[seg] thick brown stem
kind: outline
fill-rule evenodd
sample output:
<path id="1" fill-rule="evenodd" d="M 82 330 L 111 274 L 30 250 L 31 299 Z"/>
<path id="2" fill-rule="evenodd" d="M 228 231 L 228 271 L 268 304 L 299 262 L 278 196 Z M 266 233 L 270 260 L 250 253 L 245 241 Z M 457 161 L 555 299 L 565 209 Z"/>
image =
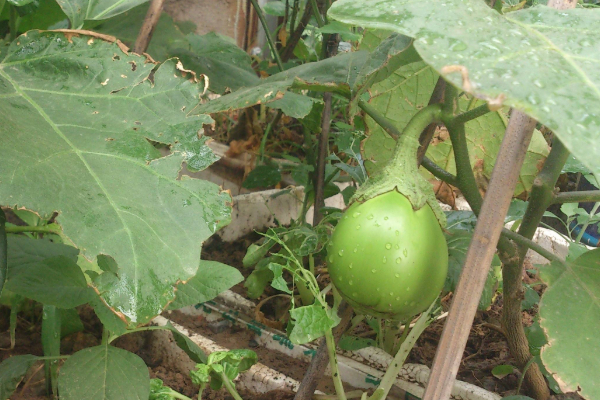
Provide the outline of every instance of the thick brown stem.
<path id="1" fill-rule="evenodd" d="M 302 381 L 294 398 L 294 400 L 310 400 L 315 392 L 319 378 L 323 375 L 328 363 L 328 352 L 325 338 L 322 339 L 316 354 L 315 354 L 307 371 L 304 376 Z M 341 320 L 339 324 L 333 331 L 335 342 L 337 343 L 350 324 L 353 314 L 352 308 L 344 302 L 340 307 L 339 311 Z"/>
<path id="2" fill-rule="evenodd" d="M 438 350 L 435 357 L 429 381 L 422 400 L 444 400 L 449 398 L 469 334 L 472 323 L 485 282 L 493 255 L 504 224 L 504 220 L 513 192 L 536 122 L 519 111 L 514 111 L 511 116 L 493 172 L 488 191 L 485 197 L 470 246 L 467 252 L 463 269 L 440 341 Z"/>
<path id="3" fill-rule="evenodd" d="M 529 349 L 529 344 L 523 328 L 522 318 L 521 303 L 523 299 L 522 276 L 522 260 L 515 258 L 503 265 L 503 301 L 502 318 L 501 320 L 503 329 L 506 333 L 506 337 L 510 352 L 515 360 L 518 367 L 522 370 L 529 362 L 532 356 Z M 526 371 L 524 380 L 531 395 L 537 400 L 546 400 L 550 395 L 548 386 L 537 364 L 533 362 Z"/>
<path id="4" fill-rule="evenodd" d="M 325 169 L 326 159 L 328 151 L 328 143 L 331 120 L 331 104 L 332 98 L 331 93 L 328 92 L 323 95 L 325 105 L 322 116 L 321 131 L 318 141 L 318 147 L 316 171 L 313 183 L 315 195 L 313 225 L 315 226 L 322 220 L 321 208 L 325 206 L 324 199 L 324 191 Z"/>
<path id="5" fill-rule="evenodd" d="M 148 10 L 143 24 L 138 35 L 134 48 L 134 52 L 138 54 L 144 53 L 147 49 L 155 28 L 162 12 L 164 0 L 152 0 L 152 1 Z"/>
<path id="6" fill-rule="evenodd" d="M 298 25 L 288 40 L 285 48 L 281 56 L 282 61 L 285 62 L 292 58 L 294 50 L 296 46 L 300 40 L 304 31 L 310 20 L 312 13 L 312 8 L 309 3 L 305 9 L 304 13 Z"/>

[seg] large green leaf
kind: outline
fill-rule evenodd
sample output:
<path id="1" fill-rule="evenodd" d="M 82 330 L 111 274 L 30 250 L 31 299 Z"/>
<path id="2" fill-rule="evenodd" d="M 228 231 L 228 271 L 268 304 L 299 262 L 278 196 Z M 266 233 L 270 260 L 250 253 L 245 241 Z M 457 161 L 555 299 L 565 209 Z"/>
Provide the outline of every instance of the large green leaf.
<path id="1" fill-rule="evenodd" d="M 205 302 L 213 299 L 219 294 L 235 285 L 243 280 L 243 276 L 236 268 L 214 261 L 210 261 L 202 260 L 195 276 L 186 282 L 177 284 L 176 298 L 169 306 L 170 309 L 176 309 Z"/>
<path id="2" fill-rule="evenodd" d="M 82 27 L 85 20 L 99 20 L 111 18 L 149 0 L 56 0 L 68 17 L 71 22 L 71 27 L 77 29 Z"/>
<path id="3" fill-rule="evenodd" d="M 486 190 L 489 182 L 498 152 L 500 148 L 508 120 L 503 111 L 490 112 L 474 120 L 467 122 L 465 126 L 465 131 L 471 166 L 481 189 Z M 514 195 L 527 197 L 535 178 L 539 172 L 549 151 L 548 145 L 540 131 L 536 130 L 531 141 L 522 167 L 519 175 L 519 179 L 515 188 Z M 456 169 L 452 144 L 446 132 L 442 130 L 443 134 L 437 137 L 428 148 L 427 156 L 444 169 L 452 174 L 456 174 Z M 466 111 L 468 103 L 466 100 L 460 100 L 459 105 L 460 111 Z M 473 106 L 477 106 L 478 102 Z"/>
<path id="4" fill-rule="evenodd" d="M 48 305 L 64 308 L 72 308 L 92 301 L 95 296 L 94 291 L 88 286 L 84 275 L 79 266 L 73 261 L 64 256 L 55 256 L 39 262 L 9 266 L 8 278 L 6 282 L 6 288 L 13 292 Z"/>
<path id="5" fill-rule="evenodd" d="M 106 302 L 134 322 L 143 323 L 160 312 L 173 297 L 175 283 L 194 276 L 199 264 L 201 243 L 230 219 L 229 195 L 212 183 L 185 177 L 177 178 L 183 162 L 206 152 L 205 138 L 197 136 L 203 124 L 212 120 L 206 116 L 187 116 L 204 88 L 183 75 L 174 59 L 157 67 L 141 57 L 123 52 L 116 44 L 78 34 L 30 31 L 11 44 L 9 53 L 0 65 L 0 160 L 0 176 L 11 177 L 0 182 L 0 203 L 35 210 L 44 215 L 60 212 L 56 219 L 65 234 L 89 260 L 100 254 L 110 254 L 120 266 L 120 284 L 102 294 Z M 172 145 L 173 154 L 163 158 L 151 142 Z"/>
<path id="6" fill-rule="evenodd" d="M 548 344 L 542 349 L 541 358 L 564 392 L 575 391 L 581 388 L 580 394 L 587 399 L 600 399 L 600 383 L 597 378 L 600 370 L 600 342 L 597 335 L 600 328 L 600 248 L 585 253 L 573 261 L 564 263 L 556 262 L 540 267 L 541 277 L 548 286 L 542 297 L 540 304 L 540 323 L 548 338 Z"/>
<path id="7" fill-rule="evenodd" d="M 236 90 L 241 87 L 254 86 L 260 81 L 251 66 L 252 60 L 248 54 L 237 46 L 232 40 L 213 32 L 204 35 L 190 34 L 185 37 L 189 45 L 189 51 L 181 50 L 170 51 L 170 56 L 180 57 L 186 68 L 192 69 L 199 74 L 204 74 L 209 77 L 209 90 L 219 93 L 224 93 L 227 89 Z"/>
<path id="8" fill-rule="evenodd" d="M 61 400 L 117 400 L 128 399 L 135 400 L 147 400 L 150 394 L 149 389 L 150 382 L 148 370 L 143 360 L 136 355 L 125 350 L 108 345 L 102 345 L 82 350 L 70 356 L 60 369 L 58 385 Z"/>
<path id="9" fill-rule="evenodd" d="M 593 171 L 600 173 L 598 137 L 600 114 L 594 111 L 600 109 L 600 52 L 595 44 L 600 39 L 597 27 L 600 20 L 600 10 L 590 9 L 556 10 L 540 6 L 502 15 L 487 6 L 483 0 L 425 0 L 421 1 L 397 0 L 338 0 L 329 10 L 329 17 L 348 23 L 374 28 L 391 30 L 416 38 L 415 47 L 423 59 L 454 84 L 477 96 L 490 99 L 504 96 L 503 104 L 522 110 L 549 127 L 559 136 L 568 149 Z M 469 73 L 464 85 L 459 69 L 450 66 L 463 66 Z"/>
<path id="10" fill-rule="evenodd" d="M 437 81 L 439 75 L 429 66 L 422 61 L 408 64 L 396 70 L 386 79 L 372 86 L 369 91 L 371 95 L 370 104 L 395 125 L 401 131 L 419 110 L 427 105 Z M 371 174 L 386 163 L 391 156 L 396 142 L 371 118 L 367 117 L 368 136 L 363 145 L 365 164 Z"/>
<path id="11" fill-rule="evenodd" d="M 31 366 L 37 361 L 38 357 L 31 355 L 20 355 L 16 356 L 10 357 L 0 363 L 0 400 L 5 400 L 9 399 Z"/>
<path id="12" fill-rule="evenodd" d="M 341 54 L 318 62 L 308 63 L 273 75 L 260 81 L 256 86 L 242 89 L 202 105 L 197 111 L 201 113 L 210 113 L 247 107 L 257 104 L 268 104 L 273 107 L 280 108 L 285 112 L 291 108 L 285 109 L 282 102 L 290 94 L 287 90 L 296 86 L 303 88 L 310 87 L 315 90 L 336 91 L 348 96 L 355 96 L 373 83 L 384 79 L 401 65 L 415 60 L 416 55 L 411 46 L 412 40 L 406 36 L 398 35 L 392 35 L 370 52 L 362 51 Z M 299 103 L 296 108 L 303 108 L 302 112 L 297 111 L 294 116 L 300 118 L 306 116 L 312 107 L 313 100 L 304 96 L 291 96 L 294 102 Z"/>

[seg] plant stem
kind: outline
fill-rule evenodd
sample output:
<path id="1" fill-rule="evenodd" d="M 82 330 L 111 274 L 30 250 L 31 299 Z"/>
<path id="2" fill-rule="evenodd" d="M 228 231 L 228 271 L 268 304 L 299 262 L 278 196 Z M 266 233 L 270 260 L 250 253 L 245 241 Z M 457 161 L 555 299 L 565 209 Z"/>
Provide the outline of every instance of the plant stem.
<path id="1" fill-rule="evenodd" d="M 453 116 L 458 94 L 458 89 L 451 85 L 447 85 L 446 90 L 444 107 L 442 119 L 448 130 L 452 144 L 457 173 L 456 177 L 458 185 L 475 214 L 479 215 L 483 200 L 481 196 L 475 179 L 470 161 L 467 144 L 464 123 L 456 122 L 456 117 Z"/>
<path id="2" fill-rule="evenodd" d="M 293 31 L 290 36 L 286 44 L 286 46 L 281 57 L 283 61 L 288 61 L 293 55 L 294 50 L 301 38 L 302 34 L 307 26 L 310 19 L 311 13 L 311 7 L 309 3 L 305 8 L 304 12 L 300 21 L 297 26 Z M 295 19 L 294 14 L 292 16 L 294 21 Z M 298 3 L 296 0 L 296 4 Z"/>
<path id="3" fill-rule="evenodd" d="M 569 192 L 559 193 L 554 196 L 552 200 L 551 204 L 576 203 L 583 202 L 596 202 L 600 201 L 600 190 L 591 190 L 587 191 L 583 191 Z"/>
<path id="4" fill-rule="evenodd" d="M 313 181 L 313 185 L 315 193 L 313 222 L 313 226 L 315 226 L 322 220 L 322 214 L 320 210 L 324 207 L 325 203 L 324 193 L 326 160 L 328 153 L 329 134 L 331 125 L 331 107 L 332 97 L 331 93 L 326 93 L 323 95 L 324 103 L 324 107 L 322 115 L 321 127 L 321 131 L 318 138 L 318 147 L 316 167 Z"/>
<path id="5" fill-rule="evenodd" d="M 146 15 L 142 26 L 137 37 L 134 48 L 134 52 L 141 55 L 146 51 L 162 12 L 164 0 L 152 0 Z"/>
<path id="6" fill-rule="evenodd" d="M 323 375 L 327 365 L 329 350 L 326 339 L 322 339 L 316 353 L 313 357 L 293 400 L 309 400 L 313 398 L 313 395 L 317 387 L 318 381 Z M 339 307 L 338 314 L 341 320 L 339 324 L 333 329 L 333 333 L 334 341 L 337 343 L 352 321 L 353 309 L 346 302 L 342 302 Z"/>
<path id="7" fill-rule="evenodd" d="M 173 390 L 168 394 L 168 395 L 177 399 L 184 400 L 192 400 L 192 399 L 180 393 Z M 200 400 L 200 397 L 197 398 Z"/>
<path id="8" fill-rule="evenodd" d="M 280 70 L 280 72 L 284 70 L 283 64 L 270 31 L 266 20 L 263 12 L 259 5 L 258 6 L 257 0 L 250 0 L 256 12 L 265 32 L 266 37 L 269 44 L 271 51 Z"/>
<path id="9" fill-rule="evenodd" d="M 199 387 L 198 398 L 198 400 L 201 400 L 202 399 L 202 395 L 204 388 L 205 390 L 206 384 L 206 383 L 202 383 Z"/>
<path id="10" fill-rule="evenodd" d="M 228 391 L 232 396 L 235 400 L 243 400 L 235 388 L 233 384 L 224 372 L 222 373 L 221 374 L 221 379 L 222 379 L 225 386 Z"/>
<path id="11" fill-rule="evenodd" d="M 266 143 L 269 135 L 273 128 L 279 121 L 281 118 L 283 113 L 280 109 L 278 112 L 271 122 L 268 124 L 262 137 L 259 149 L 259 158 L 262 162 L 264 160 Z"/>
<path id="12" fill-rule="evenodd" d="M 44 356 L 51 357 L 56 357 L 60 356 L 60 343 L 61 321 L 60 311 L 55 306 L 43 305 L 43 314 L 41 336 Z M 58 365 L 56 359 L 45 359 L 45 366 L 46 388 L 47 393 L 52 393 L 57 398 L 57 379 Z"/>
<path id="13" fill-rule="evenodd" d="M 3 210 L 0 207 L 0 295 L 3 290 L 4 283 L 7 277 L 7 247 L 6 222 L 6 216 Z"/>
<path id="14" fill-rule="evenodd" d="M 419 140 L 420 145 L 417 151 L 417 161 L 418 165 L 421 165 L 427 151 L 429 145 L 437 128 L 437 124 L 434 123 L 429 125 L 420 135 Z M 439 77 L 428 104 L 429 105 L 440 103 L 444 102 L 444 97 L 446 84 L 445 80 L 441 77 Z"/>
<path id="15" fill-rule="evenodd" d="M 335 349 L 336 346 L 334 337 L 331 329 L 326 329 L 325 335 L 329 359 L 330 368 L 336 393 L 339 400 L 346 400 L 346 397 L 338 366 L 337 357 Z"/>
<path id="16" fill-rule="evenodd" d="M 501 234 L 506 238 L 511 240 L 516 243 L 520 246 L 524 246 L 528 249 L 530 249 L 536 252 L 550 261 L 555 261 L 562 262 L 563 260 L 550 251 L 547 250 L 543 247 L 532 240 L 520 235 L 520 234 L 504 227 Z"/>
<path id="17" fill-rule="evenodd" d="M 320 13 L 316 0 L 309 0 L 312 8 L 313 14 L 317 22 L 318 27 L 320 28 L 324 26 L 325 22 L 322 15 Z"/>
<path id="18" fill-rule="evenodd" d="M 590 220 L 586 221 L 582 227 L 582 228 L 577 237 L 576 241 L 579 243 L 584 234 L 587 229 L 587 228 L 589 225 L 589 221 Z M 594 216 L 598 210 L 598 209 L 600 206 L 600 202 L 597 202 L 593 207 L 591 211 L 590 215 Z"/>
<path id="19" fill-rule="evenodd" d="M 393 139 L 397 140 L 401 133 L 390 120 L 386 118 L 376 109 L 367 102 L 359 98 L 358 102 L 358 106 L 368 115 L 379 125 L 384 129 L 384 131 L 390 135 Z"/>
<path id="20" fill-rule="evenodd" d="M 458 186 L 458 182 L 456 177 L 445 170 L 433 162 L 433 161 L 426 157 L 424 157 L 422 161 L 421 166 L 423 167 L 433 175 L 437 178 L 449 184 L 454 186 Z"/>
<path id="21" fill-rule="evenodd" d="M 385 374 L 378 387 L 369 400 L 379 400 L 386 399 L 389 392 L 403 366 L 404 362 L 420 336 L 430 323 L 430 316 L 436 304 L 437 298 L 423 314 L 419 318 L 401 345 L 392 362 L 388 367 Z M 405 329 L 409 329 L 407 325 Z"/>
<path id="22" fill-rule="evenodd" d="M 463 124 L 469 121 L 473 120 L 490 112 L 491 111 L 488 106 L 487 102 L 475 108 L 464 112 L 454 117 L 454 122 Z"/>

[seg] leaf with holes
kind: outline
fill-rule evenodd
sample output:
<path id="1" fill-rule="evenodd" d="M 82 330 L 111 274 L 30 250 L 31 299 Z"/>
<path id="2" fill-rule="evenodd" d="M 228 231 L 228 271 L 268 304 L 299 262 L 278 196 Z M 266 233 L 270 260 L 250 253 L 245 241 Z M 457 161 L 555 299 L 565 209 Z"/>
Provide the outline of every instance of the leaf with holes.
<path id="1" fill-rule="evenodd" d="M 0 177 L 0 204 L 26 208 L 47 216 L 58 211 L 57 221 L 66 236 L 89 261 L 101 254 L 111 255 L 119 266 L 119 285 L 109 287 L 102 297 L 109 305 L 135 323 L 144 323 L 160 312 L 173 297 L 175 283 L 194 277 L 200 261 L 200 244 L 229 221 L 231 197 L 214 184 L 184 176 L 178 179 L 183 162 L 205 150 L 204 136 L 198 136 L 203 124 L 212 121 L 208 116 L 189 116 L 188 112 L 197 104 L 204 87 L 190 80 L 190 75 L 179 70 L 175 59 L 158 66 L 146 62 L 145 58 L 124 52 L 119 45 L 75 32 L 42 32 L 32 31 L 15 39 L 0 66 L 0 160 Z M 154 143 L 172 146 L 172 154 L 163 158 Z"/>
<path id="2" fill-rule="evenodd" d="M 597 133 L 600 126 L 600 115 L 596 110 L 600 109 L 600 49 L 596 44 L 600 38 L 597 27 L 600 22 L 600 10 L 579 8 L 570 10 L 555 10 L 542 5 L 502 15 L 488 6 L 485 1 L 439 0 L 367 0 L 359 2 L 352 0 L 339 0 L 333 4 L 328 13 L 329 17 L 347 23 L 370 28 L 391 30 L 415 38 L 415 47 L 422 58 L 455 85 L 474 95 L 521 110 L 550 128 L 576 157 L 596 173 L 600 172 L 600 146 Z"/>
<path id="3" fill-rule="evenodd" d="M 548 286 L 543 295 L 539 305 L 540 323 L 548 338 L 548 344 L 542 348 L 541 358 L 547 368 L 551 372 L 563 391 L 578 391 L 584 398 L 593 399 L 600 398 L 600 384 L 597 378 L 597 373 L 600 369 L 600 343 L 597 339 L 597 333 L 600 328 L 600 248 L 583 253 L 574 260 L 563 263 L 555 261 L 540 269 L 541 277 Z"/>

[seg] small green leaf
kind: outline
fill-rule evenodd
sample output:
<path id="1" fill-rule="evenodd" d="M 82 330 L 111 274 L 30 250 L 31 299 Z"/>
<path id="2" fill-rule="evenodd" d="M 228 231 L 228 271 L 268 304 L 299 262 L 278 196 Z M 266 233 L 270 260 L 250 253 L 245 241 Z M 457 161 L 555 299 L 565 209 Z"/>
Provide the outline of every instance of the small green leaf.
<path id="1" fill-rule="evenodd" d="M 31 355 L 20 355 L 18 356 L 13 356 L 6 359 L 0 363 L 0 400 L 8 400 L 24 377 L 31 366 L 37 361 L 38 357 Z"/>
<path id="2" fill-rule="evenodd" d="M 210 382 L 210 378 L 211 366 L 204 364 L 197 364 L 194 370 L 190 371 L 190 375 L 192 380 L 192 383 L 196 385 L 201 385 Z"/>
<path id="3" fill-rule="evenodd" d="M 187 336 L 178 331 L 169 321 L 165 327 L 172 332 L 175 341 L 179 348 L 181 348 L 194 362 L 199 363 L 203 363 L 207 362 L 207 357 L 203 350 L 194 342 Z"/>
<path id="4" fill-rule="evenodd" d="M 272 187 L 278 184 L 281 180 L 281 174 L 277 167 L 266 165 L 260 165 L 253 169 L 248 175 L 243 183 L 243 187 L 248 189 L 259 188 L 267 188 Z"/>
<path id="5" fill-rule="evenodd" d="M 338 347 L 343 350 L 352 351 L 357 350 L 368 347 L 376 347 L 377 345 L 375 341 L 371 339 L 367 339 L 348 335 L 343 335 L 338 343 Z"/>
<path id="6" fill-rule="evenodd" d="M 534 305 L 538 304 L 540 300 L 540 296 L 539 295 L 535 290 L 528 286 L 526 286 L 524 292 L 524 298 L 521 304 L 521 309 L 523 310 L 527 310 L 531 309 Z"/>
<path id="7" fill-rule="evenodd" d="M 294 322 L 294 326 L 289 338 L 294 344 L 302 344 L 310 342 L 323 336 L 327 330 L 334 327 L 339 323 L 339 319 L 335 320 L 330 317 L 324 307 L 318 304 L 314 304 L 309 306 L 298 307 L 290 310 L 290 315 Z"/>
<path id="8" fill-rule="evenodd" d="M 195 276 L 186 282 L 177 284 L 176 296 L 173 302 L 169 305 L 169 309 L 178 309 L 190 305 L 194 305 L 211 300 L 221 293 L 235 285 L 243 280 L 243 276 L 236 268 L 214 261 L 201 260 L 198 270 Z"/>
<path id="9" fill-rule="evenodd" d="M 147 366 L 140 357 L 127 351 L 107 345 L 102 345 L 82 350 L 70 356 L 63 365 L 60 370 L 58 385 L 62 400 L 108 400 L 137 399 L 144 400 L 149 398 L 150 390 L 150 380 Z"/>
<path id="10" fill-rule="evenodd" d="M 272 271 L 274 276 L 271 285 L 274 288 L 289 294 L 292 294 L 292 291 L 288 287 L 287 283 L 283 277 L 283 272 L 284 268 L 282 265 L 274 263 L 269 263 L 268 268 Z"/>
<path id="11" fill-rule="evenodd" d="M 248 248 L 246 253 L 243 259 L 242 263 L 244 267 L 248 268 L 254 265 L 264 258 L 268 252 L 275 244 L 274 240 L 266 239 L 263 244 L 259 245 L 255 244 L 251 244 Z"/>
<path id="12" fill-rule="evenodd" d="M 270 258 L 261 260 L 256 266 L 255 269 L 246 279 L 244 283 L 244 286 L 247 290 L 248 297 L 251 299 L 255 299 L 261 296 L 268 284 L 272 281 L 273 277 L 273 272 L 266 266 L 270 263 Z"/>
<path id="13" fill-rule="evenodd" d="M 62 339 L 63 338 L 70 335 L 79 332 L 83 332 L 84 328 L 83 324 L 76 309 L 59 309 L 60 313 L 61 329 L 60 335 Z"/>
<path id="14" fill-rule="evenodd" d="M 111 256 L 103 255 L 105 254 L 101 254 L 97 256 L 97 263 L 100 268 L 101 269 L 106 272 L 110 272 L 114 274 L 118 273 L 119 268 L 115 260 Z"/>
<path id="15" fill-rule="evenodd" d="M 492 369 L 492 375 L 499 379 L 502 379 L 508 375 L 513 374 L 511 373 L 515 372 L 515 368 L 513 366 L 509 365 L 498 365 Z"/>

